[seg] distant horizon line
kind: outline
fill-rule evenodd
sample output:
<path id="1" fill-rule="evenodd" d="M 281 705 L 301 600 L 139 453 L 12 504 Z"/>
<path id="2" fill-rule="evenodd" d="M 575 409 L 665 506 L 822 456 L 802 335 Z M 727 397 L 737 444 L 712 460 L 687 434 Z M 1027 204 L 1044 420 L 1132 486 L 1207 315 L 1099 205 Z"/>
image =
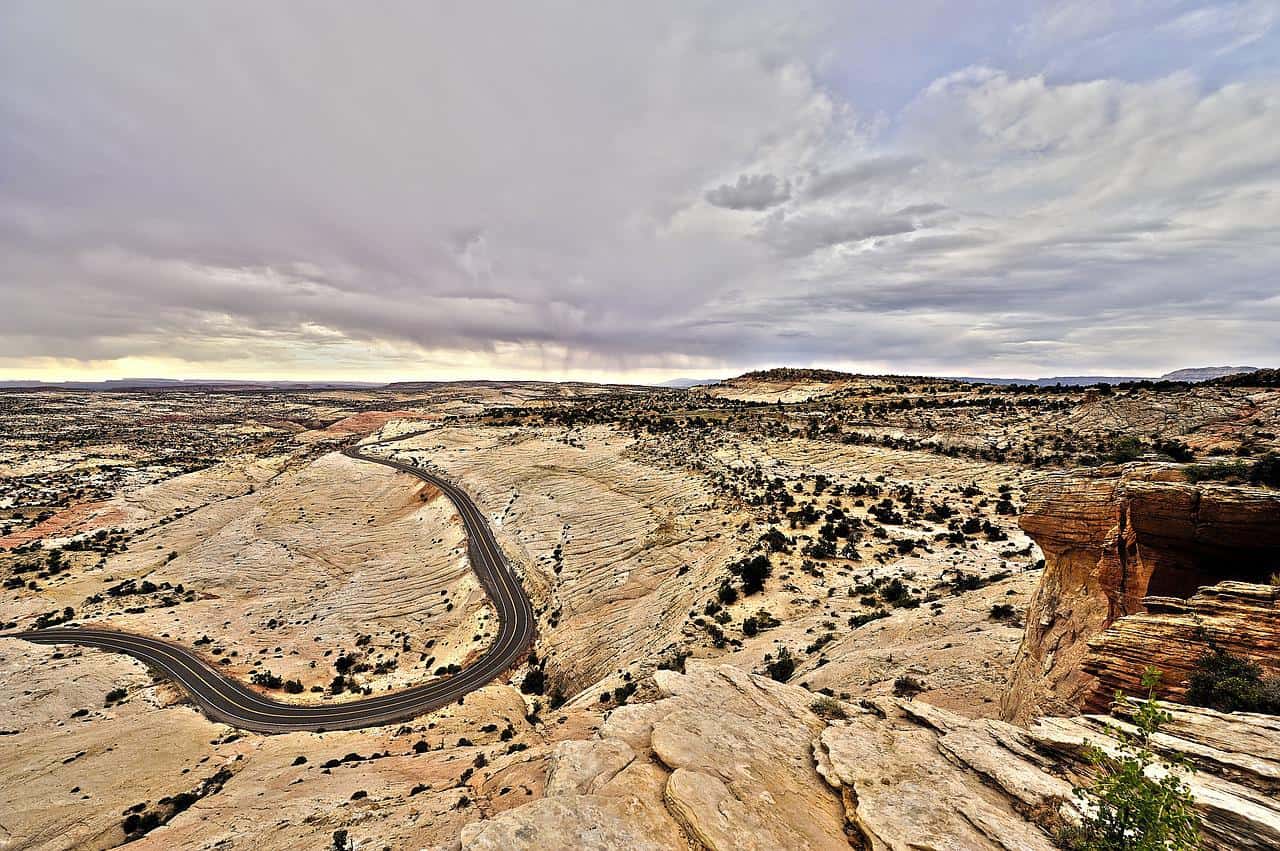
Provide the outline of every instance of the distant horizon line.
<path id="1" fill-rule="evenodd" d="M 396 385 L 486 383 L 531 383 L 621 385 L 673 388 L 713 384 L 754 373 L 762 373 L 780 369 L 831 372 L 872 377 L 911 377 L 972 382 L 1042 382 L 1058 380 L 1078 382 L 1084 379 L 1104 382 L 1158 380 L 1181 373 L 1232 371 L 1226 374 L 1256 371 L 1258 366 L 1213 366 L 1186 367 L 1149 375 L 1080 372 L 1040 376 L 931 374 L 926 372 L 860 372 L 816 366 L 791 367 L 781 366 L 749 369 L 722 377 L 692 377 L 686 374 L 653 381 L 614 378 L 604 379 L 533 377 L 469 378 L 401 378 L 382 381 L 376 380 L 321 378 L 278 379 L 266 378 L 179 378 L 156 376 L 130 376 L 114 378 L 86 378 L 54 380 L 17 378 L 0 380 L 0 389 L 20 389 L 24 387 L 80 387 L 95 385 L 188 385 L 329 386 L 351 388 L 384 388 Z"/>

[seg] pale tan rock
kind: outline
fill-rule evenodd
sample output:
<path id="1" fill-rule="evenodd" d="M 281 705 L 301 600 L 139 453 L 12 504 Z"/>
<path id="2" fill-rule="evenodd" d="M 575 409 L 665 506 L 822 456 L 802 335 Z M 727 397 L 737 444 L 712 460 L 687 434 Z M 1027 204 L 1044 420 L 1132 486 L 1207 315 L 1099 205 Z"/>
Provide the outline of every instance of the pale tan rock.
<path id="1" fill-rule="evenodd" d="M 1189 599 L 1145 598 L 1142 605 L 1148 610 L 1122 617 L 1086 642 L 1088 650 L 1081 663 L 1082 670 L 1097 682 L 1086 696 L 1084 707 L 1098 712 L 1107 708 L 1114 693 L 1142 694 L 1142 674 L 1149 665 L 1162 672 L 1160 696 L 1181 701 L 1198 659 L 1215 647 L 1257 663 L 1265 676 L 1280 676 L 1280 589 L 1270 585 L 1235 582 L 1225 582 L 1203 588 Z"/>
<path id="2" fill-rule="evenodd" d="M 464 851 L 511 851 L 515 849 L 581 849 L 585 851 L 674 851 L 690 848 L 682 833 L 659 803 L 632 798 L 581 795 L 568 797 L 550 797 L 502 814 L 493 819 L 466 825 L 461 832 L 461 846 Z"/>
<path id="3" fill-rule="evenodd" d="M 873 851 L 884 849 L 1053 849 L 1046 835 L 1020 815 L 1014 799 L 984 782 L 994 778 L 979 774 L 962 761 L 964 754 L 982 754 L 980 739 L 983 721 L 967 726 L 958 716 L 954 719 L 957 732 L 946 734 L 953 744 L 953 763 L 940 749 L 937 731 L 914 722 L 894 701 L 880 703 L 886 718 L 871 712 L 828 727 L 818 739 L 819 764 L 827 780 L 842 791 L 850 824 Z M 1060 781 L 1056 784 L 1036 768 L 1021 769 L 1013 762 L 997 771 L 1001 783 L 1020 788 L 1029 780 L 1040 788 L 1041 803 L 1053 794 L 1069 794 L 1070 786 Z M 981 764 L 991 772 L 993 762 L 983 754 Z M 987 738 L 986 749 L 996 750 L 994 740 Z"/>
<path id="4" fill-rule="evenodd" d="M 1273 849 L 1280 846 L 1280 801 L 1274 794 L 1275 767 L 1280 763 L 1280 740 L 1274 735 L 1280 725 L 1275 717 L 1238 713 L 1213 713 L 1210 731 L 1204 725 L 1206 710 L 1163 704 L 1163 708 L 1174 716 L 1152 743 L 1157 752 L 1187 759 L 1196 770 L 1182 775 L 1202 820 L 1202 834 L 1206 847 L 1222 849 Z M 1115 754 L 1119 745 L 1112 734 L 1115 729 L 1126 729 L 1124 724 L 1106 716 L 1083 716 L 1075 718 L 1044 718 L 1033 724 L 1026 735 L 1040 750 L 1055 755 L 1063 767 L 1079 776 L 1086 770 L 1086 749 L 1091 746 Z M 1248 751 L 1247 755 L 1232 750 L 1237 746 Z M 1159 769 L 1152 769 L 1153 776 L 1161 773 Z"/>
<path id="5" fill-rule="evenodd" d="M 1080 818 L 1072 791 L 1074 784 L 1087 784 L 1093 769 L 1085 756 L 1090 745 L 1112 754 L 1120 752 L 1116 732 L 1127 728 L 1123 721 L 1101 716 L 1039 719 L 1028 731 L 1000 721 L 966 718 L 919 701 L 883 700 L 869 704 L 870 710 L 826 728 L 814 749 L 819 772 L 842 791 L 850 819 L 873 849 L 944 848 L 1052 848 L 1040 826 Z M 1273 792 L 1280 749 L 1276 718 L 1164 705 L 1173 717 L 1152 742 L 1157 752 L 1189 761 L 1195 770 L 1183 775 L 1201 819 L 1204 847 L 1216 849 L 1265 849 L 1280 844 L 1280 806 Z"/>
<path id="6" fill-rule="evenodd" d="M 636 753 L 627 743 L 617 739 L 606 739 L 599 741 L 565 741 L 557 745 L 549 761 L 545 793 L 548 797 L 572 794 L 596 794 L 635 759 Z"/>

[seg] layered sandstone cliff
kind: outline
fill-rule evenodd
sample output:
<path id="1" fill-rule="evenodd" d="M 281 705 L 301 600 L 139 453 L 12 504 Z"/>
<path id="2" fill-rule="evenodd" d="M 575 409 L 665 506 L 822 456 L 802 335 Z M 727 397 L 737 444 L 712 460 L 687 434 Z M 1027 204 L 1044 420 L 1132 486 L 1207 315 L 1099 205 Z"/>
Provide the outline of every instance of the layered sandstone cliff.
<path id="1" fill-rule="evenodd" d="M 1141 693 L 1140 681 L 1144 667 L 1153 666 L 1162 672 L 1163 696 L 1177 701 L 1183 698 L 1186 682 L 1199 658 L 1212 646 L 1256 662 L 1266 676 L 1280 676 L 1280 588 L 1258 584 L 1226 582 L 1203 589 L 1188 600 L 1150 596 L 1143 601 L 1146 611 L 1123 617 L 1087 642 L 1088 650 L 1083 661 L 1083 671 L 1097 683 L 1085 696 L 1085 709 L 1104 712 L 1117 689 L 1128 694 Z"/>
<path id="2" fill-rule="evenodd" d="M 1087 474 L 1049 474 L 1033 487 L 1020 524 L 1043 550 L 1047 568 L 1027 612 L 1026 629 L 1002 708 L 1004 718 L 1024 723 L 1039 714 L 1069 714 L 1085 706 L 1097 706 L 1100 681 L 1085 665 L 1090 641 L 1121 618 L 1146 611 L 1144 598 L 1191 599 L 1200 588 L 1224 581 L 1265 582 L 1280 564 L 1280 492 L 1261 488 L 1185 483 L 1179 469 L 1166 464 L 1124 469 L 1102 468 Z M 1181 681 L 1166 675 L 1166 683 L 1176 687 Z M 1233 630 L 1225 625 L 1219 632 L 1229 636 Z"/>

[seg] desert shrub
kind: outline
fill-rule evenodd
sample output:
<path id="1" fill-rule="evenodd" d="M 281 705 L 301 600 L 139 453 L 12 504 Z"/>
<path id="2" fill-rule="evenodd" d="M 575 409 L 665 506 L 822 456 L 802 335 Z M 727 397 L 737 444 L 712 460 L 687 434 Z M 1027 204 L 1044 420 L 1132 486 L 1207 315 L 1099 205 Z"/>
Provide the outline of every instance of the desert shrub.
<path id="1" fill-rule="evenodd" d="M 1280 715 L 1280 678 L 1263 678 L 1260 666 L 1245 658 L 1232 654 L 1220 647 L 1212 646 L 1210 650 L 1198 659 L 1189 680 L 1185 699 L 1189 704 L 1211 708 L 1223 712 L 1253 712 Z"/>
<path id="2" fill-rule="evenodd" d="M 830 720 L 844 720 L 847 716 L 840 701 L 832 697 L 824 695 L 819 695 L 810 705 L 811 710 L 820 717 Z"/>
<path id="3" fill-rule="evenodd" d="M 780 530 L 775 527 L 771 527 L 760 539 L 767 549 L 773 552 L 790 552 L 794 541 L 786 535 Z"/>
<path id="4" fill-rule="evenodd" d="M 991 619 L 996 620 L 1008 620 L 1013 619 L 1016 615 L 1016 610 L 1013 605 L 1005 603 L 999 603 L 992 606 L 989 614 Z"/>
<path id="5" fill-rule="evenodd" d="M 848 622 L 850 627 L 855 629 L 873 621 L 884 618 L 889 616 L 889 612 L 881 607 L 870 612 L 857 614 L 850 617 Z"/>
<path id="6" fill-rule="evenodd" d="M 253 684 L 273 689 L 278 689 L 282 687 L 283 683 L 282 679 L 277 675 L 269 671 L 255 671 L 250 676 L 250 680 Z"/>
<path id="7" fill-rule="evenodd" d="M 749 616 L 743 620 L 742 628 L 744 635 L 750 637 L 755 635 L 762 631 L 778 626 L 781 622 L 765 610 L 760 610 L 756 614 Z"/>
<path id="8" fill-rule="evenodd" d="M 1249 469 L 1248 465 L 1243 462 L 1235 461 L 1222 461 L 1218 462 L 1203 463 L 1188 467 L 1183 472 L 1187 480 L 1194 483 L 1208 481 L 1243 479 L 1248 475 Z"/>
<path id="9" fill-rule="evenodd" d="M 1188 851 L 1199 847 L 1199 822 L 1189 789 L 1180 776 L 1187 766 L 1181 763 L 1161 761 L 1151 749 L 1150 739 L 1172 716 L 1160 708 L 1153 696 L 1159 682 L 1159 672 L 1148 667 L 1141 681 L 1148 693 L 1146 699 L 1137 703 L 1132 719 L 1135 733 L 1116 732 L 1121 743 L 1117 753 L 1108 753 L 1091 745 L 1087 756 L 1098 772 L 1090 785 L 1074 790 L 1085 816 L 1078 827 L 1065 829 L 1059 836 L 1060 844 L 1076 851 Z M 1156 765 L 1164 770 L 1150 776 L 1148 771 Z M 1124 699 L 1117 692 L 1117 704 Z"/>
<path id="10" fill-rule="evenodd" d="M 1273 452 L 1268 452 L 1263 458 L 1254 464 L 1249 473 L 1249 478 L 1252 483 L 1265 485 L 1280 488 L 1280 454 Z"/>
<path id="11" fill-rule="evenodd" d="M 1156 440 L 1153 448 L 1158 453 L 1166 455 L 1176 461 L 1185 463 L 1194 459 L 1194 453 L 1185 442 L 1175 439 L 1162 440 Z"/>
<path id="12" fill-rule="evenodd" d="M 544 694 L 546 681 L 546 676 L 544 670 L 540 668 L 531 668 L 522 681 L 521 686 L 521 692 L 524 694 L 533 694 L 540 695 Z"/>
<path id="13" fill-rule="evenodd" d="M 766 672 L 774 681 L 785 682 L 795 673 L 795 662 L 788 648 L 784 647 L 778 653 L 777 657 L 768 661 L 766 665 Z"/>
<path id="14" fill-rule="evenodd" d="M 887 603 L 894 606 L 900 606 L 912 596 L 910 590 L 900 578 L 895 577 L 878 589 L 882 599 Z"/>
<path id="15" fill-rule="evenodd" d="M 893 695 L 900 697 L 905 697 L 909 698 L 926 690 L 927 686 L 915 677 L 908 675 L 901 675 L 895 679 L 893 686 Z"/>
<path id="16" fill-rule="evenodd" d="M 772 565 L 768 557 L 764 555 L 757 555 L 749 559 L 743 559 L 728 566 L 729 571 L 740 578 L 742 582 L 742 591 L 744 595 L 752 595 L 763 590 L 765 581 L 772 573 Z"/>
<path id="17" fill-rule="evenodd" d="M 1138 459 L 1146 449 L 1141 440 L 1133 436 L 1125 436 L 1114 441 L 1106 453 L 1106 459 L 1116 463 L 1122 463 Z"/>
<path id="18" fill-rule="evenodd" d="M 685 663 L 691 654 L 689 651 L 681 650 L 675 650 L 669 655 L 665 657 L 658 662 L 657 668 L 661 670 L 672 670 L 683 674 L 685 670 Z"/>

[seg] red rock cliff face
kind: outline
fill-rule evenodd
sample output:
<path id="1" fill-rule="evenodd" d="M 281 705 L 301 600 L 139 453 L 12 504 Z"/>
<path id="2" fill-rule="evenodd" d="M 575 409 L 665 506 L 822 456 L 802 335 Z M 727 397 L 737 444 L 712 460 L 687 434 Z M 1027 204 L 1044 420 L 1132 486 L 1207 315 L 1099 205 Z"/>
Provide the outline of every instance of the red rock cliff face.
<path id="1" fill-rule="evenodd" d="M 1106 711 L 1116 690 L 1139 695 L 1142 671 L 1150 664 L 1162 671 L 1162 698 L 1178 701 L 1184 700 L 1186 682 L 1199 658 L 1213 645 L 1256 662 L 1267 676 L 1280 676 L 1280 588 L 1259 584 L 1226 582 L 1203 589 L 1189 600 L 1150 596 L 1143 601 L 1147 611 L 1125 616 L 1089 640 L 1082 668 L 1096 684 L 1084 694 L 1083 708 L 1094 713 Z"/>
<path id="2" fill-rule="evenodd" d="M 1142 601 L 1149 596 L 1189 598 L 1201 587 L 1227 580 L 1265 583 L 1272 571 L 1280 571 L 1280 493 L 1268 489 L 1186 484 L 1177 469 L 1163 464 L 1134 468 L 1102 468 L 1083 474 L 1051 473 L 1033 487 L 1020 524 L 1045 552 L 1046 570 L 1027 612 L 1026 630 L 1002 709 L 1004 718 L 1024 722 L 1040 714 L 1071 714 L 1098 701 L 1099 678 L 1085 667 L 1089 641 L 1124 616 L 1146 611 Z"/>

